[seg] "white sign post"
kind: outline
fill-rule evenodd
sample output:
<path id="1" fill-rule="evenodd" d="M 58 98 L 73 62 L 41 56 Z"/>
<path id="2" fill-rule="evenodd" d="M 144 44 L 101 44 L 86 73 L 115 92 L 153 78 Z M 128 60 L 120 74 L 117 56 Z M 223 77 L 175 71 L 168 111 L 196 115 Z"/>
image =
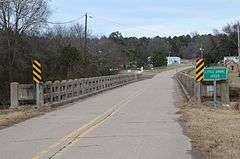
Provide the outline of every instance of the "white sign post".
<path id="1" fill-rule="evenodd" d="M 39 108 L 41 104 L 40 103 L 40 87 L 38 83 L 36 85 L 36 104 L 37 108 Z"/>

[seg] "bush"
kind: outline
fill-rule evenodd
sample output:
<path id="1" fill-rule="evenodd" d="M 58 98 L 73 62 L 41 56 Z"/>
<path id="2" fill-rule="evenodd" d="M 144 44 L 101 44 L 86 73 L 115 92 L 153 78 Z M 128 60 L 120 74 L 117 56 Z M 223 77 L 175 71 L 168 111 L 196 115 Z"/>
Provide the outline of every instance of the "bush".
<path id="1" fill-rule="evenodd" d="M 152 59 L 152 63 L 154 67 L 158 67 L 167 65 L 167 61 L 166 56 L 162 53 L 158 51 L 155 51 L 153 54 Z"/>

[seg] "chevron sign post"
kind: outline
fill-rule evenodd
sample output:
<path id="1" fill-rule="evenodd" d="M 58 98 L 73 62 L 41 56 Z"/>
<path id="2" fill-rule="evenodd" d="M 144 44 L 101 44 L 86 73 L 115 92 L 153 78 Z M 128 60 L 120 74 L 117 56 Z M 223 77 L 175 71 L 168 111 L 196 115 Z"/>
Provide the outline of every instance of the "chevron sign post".
<path id="1" fill-rule="evenodd" d="M 41 63 L 37 60 L 33 60 L 32 63 L 32 69 L 33 81 L 36 85 L 36 103 L 37 107 L 40 107 L 42 103 L 40 101 L 41 92 L 40 91 L 40 83 L 41 83 L 43 78 L 42 77 L 42 67 Z"/>
<path id="2" fill-rule="evenodd" d="M 204 59 L 200 58 L 201 59 L 197 59 L 196 62 L 196 78 L 195 76 L 196 80 L 196 81 L 201 82 L 203 81 L 204 77 L 204 70 L 205 64 Z"/>

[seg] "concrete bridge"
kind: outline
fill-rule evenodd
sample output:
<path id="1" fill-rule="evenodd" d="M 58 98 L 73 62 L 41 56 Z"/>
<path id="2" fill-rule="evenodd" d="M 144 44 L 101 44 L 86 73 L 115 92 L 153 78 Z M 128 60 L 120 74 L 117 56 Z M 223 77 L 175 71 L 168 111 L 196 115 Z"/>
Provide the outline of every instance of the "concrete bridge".
<path id="1" fill-rule="evenodd" d="M 66 82 L 58 82 L 57 86 L 50 82 L 43 92 L 43 103 L 54 103 L 66 101 L 70 98 L 74 103 L 67 104 L 65 108 L 34 118 L 8 128 L 0 130 L 0 158 L 7 159 L 40 159 L 44 158 L 73 159 L 147 159 L 145 158 L 154 159 L 171 159 L 175 158 L 179 159 L 198 158 L 192 149 L 190 139 L 184 135 L 182 128 L 179 122 L 179 116 L 177 113 L 183 101 L 180 90 L 176 81 L 173 77 L 176 73 L 175 69 L 160 73 L 153 78 L 135 82 L 140 77 L 136 76 L 113 77 L 115 78 L 106 77 L 104 80 L 98 78 L 91 82 L 91 89 L 83 86 L 91 81 L 71 81 L 72 86 L 82 87 L 86 88 L 85 93 L 73 88 L 69 86 L 65 86 Z M 123 87 L 115 88 L 84 99 L 78 98 L 85 94 L 95 93 L 104 89 L 116 87 L 120 85 Z M 18 94 L 12 94 L 12 98 L 16 101 L 13 106 L 18 106 L 20 98 Z M 16 89 L 20 88 L 16 82 L 12 87 Z"/>

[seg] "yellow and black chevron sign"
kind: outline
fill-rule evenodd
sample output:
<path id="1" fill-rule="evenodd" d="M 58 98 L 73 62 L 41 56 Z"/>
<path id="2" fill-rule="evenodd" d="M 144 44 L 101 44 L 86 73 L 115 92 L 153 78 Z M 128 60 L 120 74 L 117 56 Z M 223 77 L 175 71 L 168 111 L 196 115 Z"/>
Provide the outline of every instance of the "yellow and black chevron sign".
<path id="1" fill-rule="evenodd" d="M 42 82 L 42 66 L 40 62 L 36 60 L 33 60 L 32 63 L 33 76 L 33 80 L 36 84 L 40 84 L 38 83 Z"/>
<path id="2" fill-rule="evenodd" d="M 201 59 L 197 59 L 196 62 L 196 81 L 200 82 L 203 81 L 204 75 L 204 70 L 205 64 L 204 59 L 200 58 Z"/>

